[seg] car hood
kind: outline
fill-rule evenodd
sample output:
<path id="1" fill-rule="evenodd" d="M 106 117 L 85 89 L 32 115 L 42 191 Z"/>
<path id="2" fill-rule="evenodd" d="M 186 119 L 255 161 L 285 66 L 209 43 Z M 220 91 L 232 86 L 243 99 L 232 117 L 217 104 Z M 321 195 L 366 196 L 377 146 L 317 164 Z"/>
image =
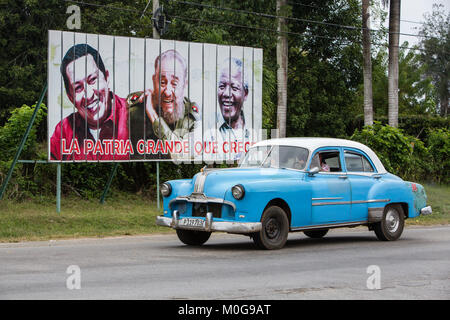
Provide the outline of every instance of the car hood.
<path id="1" fill-rule="evenodd" d="M 204 186 L 202 192 L 207 196 L 224 198 L 227 191 L 230 191 L 233 186 L 238 184 L 242 184 L 246 190 L 251 190 L 253 186 L 265 182 L 272 182 L 273 180 L 284 179 L 282 180 L 291 179 L 298 179 L 305 174 L 304 173 L 296 170 L 273 168 L 232 168 L 228 169 L 210 169 L 196 175 L 193 180 L 194 186 L 201 175 L 205 175 Z"/>

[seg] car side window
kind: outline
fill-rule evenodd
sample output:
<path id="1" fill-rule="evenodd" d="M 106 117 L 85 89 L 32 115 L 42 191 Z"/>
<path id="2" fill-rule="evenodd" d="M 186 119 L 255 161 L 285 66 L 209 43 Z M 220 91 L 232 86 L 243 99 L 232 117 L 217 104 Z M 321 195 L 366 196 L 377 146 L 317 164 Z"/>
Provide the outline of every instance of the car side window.
<path id="1" fill-rule="evenodd" d="M 345 151 L 345 157 L 346 167 L 348 172 L 374 172 L 374 169 L 370 163 L 364 155 L 356 153 Z"/>
<path id="2" fill-rule="evenodd" d="M 315 154 L 311 162 L 310 168 L 318 167 L 321 172 L 342 172 L 342 167 L 340 162 L 339 151 L 329 150 L 325 151 L 320 151 Z"/>
<path id="3" fill-rule="evenodd" d="M 365 156 L 362 156 L 363 165 L 364 169 L 364 172 L 374 172 L 374 168 L 373 167 L 370 163 L 366 158 Z"/>

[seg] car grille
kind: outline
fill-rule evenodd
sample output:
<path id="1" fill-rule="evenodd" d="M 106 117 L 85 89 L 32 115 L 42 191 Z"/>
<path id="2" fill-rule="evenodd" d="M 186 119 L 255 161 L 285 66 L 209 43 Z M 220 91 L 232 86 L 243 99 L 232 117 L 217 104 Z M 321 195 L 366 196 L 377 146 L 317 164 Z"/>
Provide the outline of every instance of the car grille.
<path id="1" fill-rule="evenodd" d="M 206 213 L 208 212 L 212 212 L 214 218 L 221 218 L 222 204 L 210 203 L 207 204 L 203 203 L 194 203 L 193 206 L 192 212 L 192 216 L 197 217 L 206 217 Z"/>

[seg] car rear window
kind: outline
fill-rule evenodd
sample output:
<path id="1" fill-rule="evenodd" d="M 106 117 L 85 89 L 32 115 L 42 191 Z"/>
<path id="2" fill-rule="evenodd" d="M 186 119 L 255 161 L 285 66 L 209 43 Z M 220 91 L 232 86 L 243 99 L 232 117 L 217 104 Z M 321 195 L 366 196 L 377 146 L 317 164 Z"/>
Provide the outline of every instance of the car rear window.
<path id="1" fill-rule="evenodd" d="M 346 167 L 348 172 L 374 172 L 374 170 L 372 166 L 365 156 L 355 153 L 346 151 L 345 153 L 345 157 Z"/>

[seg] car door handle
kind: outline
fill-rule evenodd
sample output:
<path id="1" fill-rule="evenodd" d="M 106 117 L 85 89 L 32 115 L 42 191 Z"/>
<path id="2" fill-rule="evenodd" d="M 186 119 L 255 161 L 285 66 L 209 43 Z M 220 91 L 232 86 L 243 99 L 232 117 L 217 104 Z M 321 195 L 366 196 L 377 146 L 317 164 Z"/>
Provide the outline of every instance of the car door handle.
<path id="1" fill-rule="evenodd" d="M 340 175 L 339 178 L 342 179 L 346 179 L 349 177 L 346 175 Z"/>

